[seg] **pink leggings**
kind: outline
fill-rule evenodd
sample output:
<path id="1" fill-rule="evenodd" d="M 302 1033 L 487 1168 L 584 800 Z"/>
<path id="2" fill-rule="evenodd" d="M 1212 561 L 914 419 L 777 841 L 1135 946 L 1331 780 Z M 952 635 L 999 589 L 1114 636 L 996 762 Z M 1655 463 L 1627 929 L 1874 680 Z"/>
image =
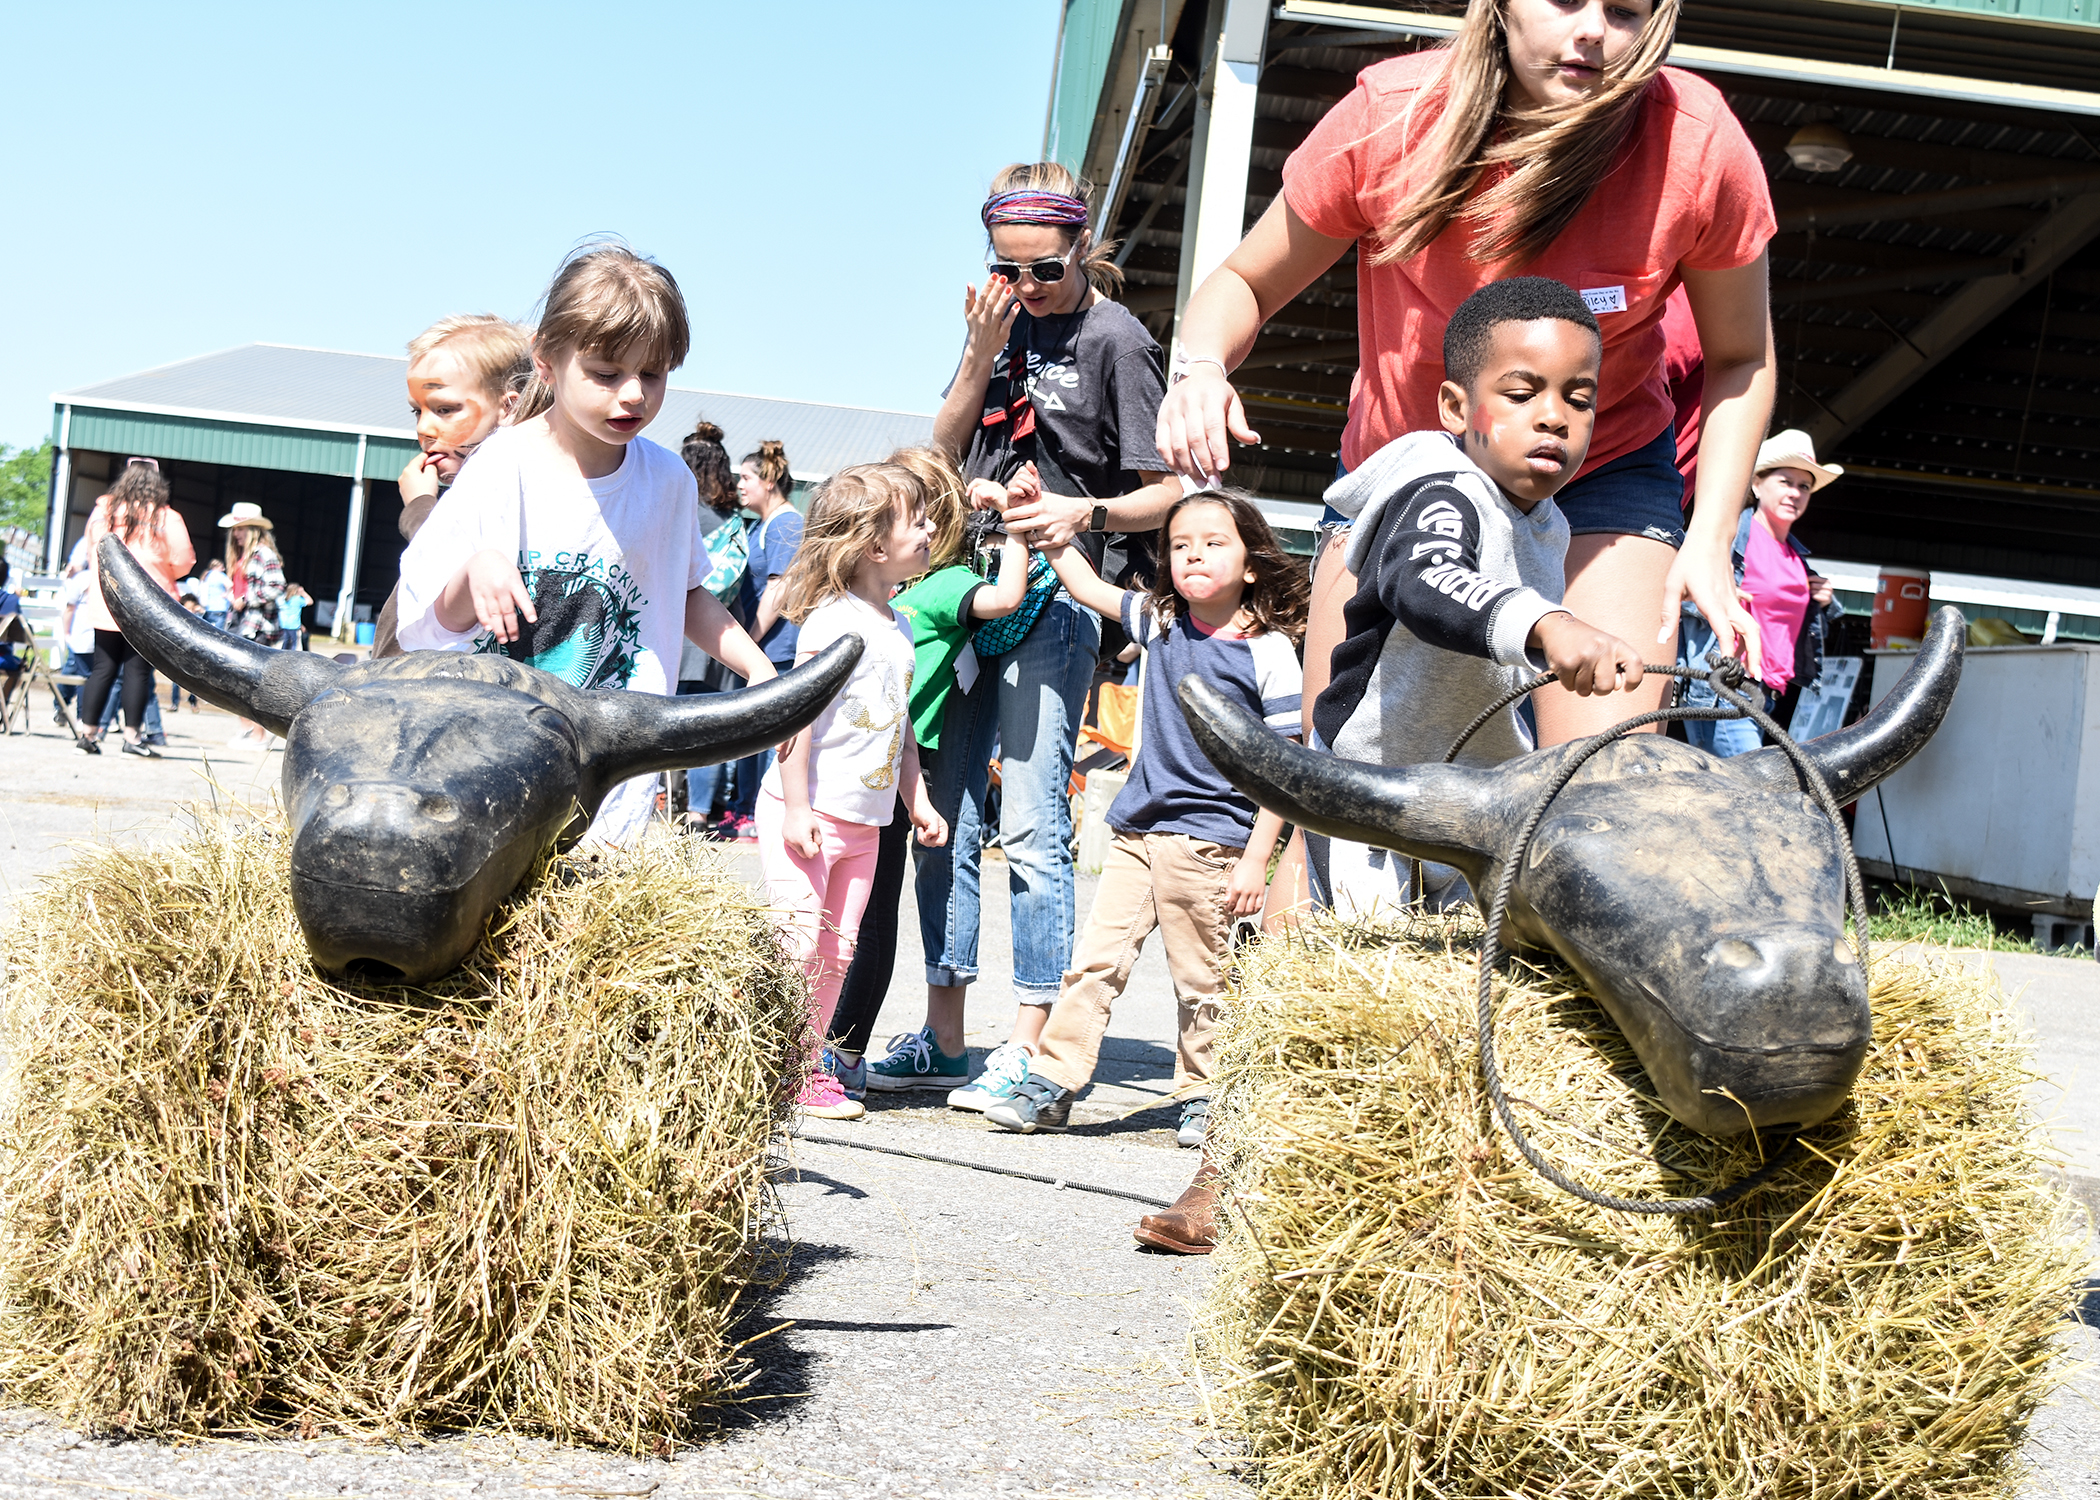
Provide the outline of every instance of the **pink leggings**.
<path id="1" fill-rule="evenodd" d="M 877 858 L 879 828 L 815 813 L 814 820 L 822 842 L 817 856 L 807 857 L 786 847 L 783 832 L 786 809 L 783 799 L 762 790 L 756 805 L 759 853 L 769 903 L 781 911 L 789 943 L 808 974 L 814 1046 L 821 1047 L 854 953 L 858 930 L 870 897 Z"/>

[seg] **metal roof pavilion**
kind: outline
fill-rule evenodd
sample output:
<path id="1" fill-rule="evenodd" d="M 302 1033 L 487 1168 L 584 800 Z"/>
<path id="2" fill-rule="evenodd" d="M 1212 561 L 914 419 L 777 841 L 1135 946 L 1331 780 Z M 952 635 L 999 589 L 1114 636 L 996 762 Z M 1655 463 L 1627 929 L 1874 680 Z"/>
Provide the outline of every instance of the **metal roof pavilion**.
<path id="1" fill-rule="evenodd" d="M 288 555 L 309 578 L 323 575 L 339 545 L 343 572 L 336 605 L 347 619 L 358 594 L 386 591 L 397 552 L 386 517 L 399 511 L 394 479 L 419 451 L 405 394 L 406 357 L 251 343 L 54 394 L 54 473 L 49 562 L 54 571 L 84 527 L 93 502 L 126 456 L 162 459 L 194 535 L 213 524 L 212 509 L 237 497 L 266 501 Z M 785 444 L 795 479 L 809 485 L 848 465 L 931 439 L 931 415 L 673 387 L 645 436 L 675 451 L 701 414 L 722 427 L 733 457 L 773 438 Z M 379 505 L 378 524 L 367 527 L 368 498 Z M 349 480 L 338 492 L 316 479 Z"/>

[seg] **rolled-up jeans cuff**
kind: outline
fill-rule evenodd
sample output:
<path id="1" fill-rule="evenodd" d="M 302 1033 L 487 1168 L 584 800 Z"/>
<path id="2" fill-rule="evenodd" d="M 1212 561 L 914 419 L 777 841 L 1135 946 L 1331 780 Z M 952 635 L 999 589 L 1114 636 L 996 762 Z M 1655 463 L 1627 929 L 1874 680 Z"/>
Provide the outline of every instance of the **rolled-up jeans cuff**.
<path id="1" fill-rule="evenodd" d="M 1016 983 L 1013 988 L 1016 1003 L 1049 1007 L 1057 1001 L 1063 986 L 1039 987 L 1026 986 Z"/>
<path id="2" fill-rule="evenodd" d="M 926 983 L 932 986 L 949 987 L 967 986 L 975 982 L 979 976 L 977 971 L 961 971 L 928 964 L 926 968 Z"/>

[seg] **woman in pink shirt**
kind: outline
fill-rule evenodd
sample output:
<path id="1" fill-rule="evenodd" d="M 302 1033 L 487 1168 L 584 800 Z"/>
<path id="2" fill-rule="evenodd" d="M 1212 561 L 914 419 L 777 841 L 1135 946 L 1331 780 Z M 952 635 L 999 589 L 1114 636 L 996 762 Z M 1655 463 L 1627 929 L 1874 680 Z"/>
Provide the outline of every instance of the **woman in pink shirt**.
<path id="1" fill-rule="evenodd" d="M 1361 358 L 1340 458 L 1346 470 L 1407 432 L 1435 428 L 1442 333 L 1452 311 L 1484 283 L 1519 273 L 1556 277 L 1581 292 L 1603 326 L 1604 356 L 1594 437 L 1584 467 L 1557 497 L 1570 522 L 1566 604 L 1582 618 L 1671 660 L 1681 599 L 1702 604 L 1730 651 L 1741 634 L 1755 663 L 1755 630 L 1732 594 L 1728 545 L 1774 394 L 1765 247 L 1777 227 L 1762 163 L 1719 92 L 1699 77 L 1666 67 L 1679 0 L 1475 0 L 1450 47 L 1395 58 L 1367 69 L 1286 163 L 1282 192 L 1229 258 L 1193 293 L 1177 333 L 1182 358 L 1158 422 L 1160 452 L 1182 474 L 1221 473 L 1231 462 L 1227 438 L 1258 443 L 1229 377 L 1267 320 L 1356 246 Z M 1695 505 L 1686 525 L 1665 364 L 1664 304 L 1683 286 L 1706 362 Z M 1549 688 L 1534 697 L 1541 743 L 1563 743 L 1659 702 L 1669 679 L 1654 677 L 1634 702 Z M 1352 584 L 1330 546 L 1319 563 L 1306 648 L 1306 705 L 1323 690 Z"/>
<path id="2" fill-rule="evenodd" d="M 143 659 L 126 669 L 136 654 L 122 636 L 104 601 L 95 551 L 104 536 L 115 534 L 172 598 L 178 582 L 196 562 L 193 546 L 181 515 L 168 505 L 169 485 L 154 459 L 133 457 L 110 492 L 99 498 L 86 530 L 92 579 L 82 605 L 94 630 L 95 648 L 90 674 L 81 694 L 82 749 L 88 754 L 100 754 L 98 727 L 112 687 L 122 672 L 123 753 L 159 759 L 159 751 L 144 742 L 140 729 L 152 687 L 152 671 Z"/>
<path id="3" fill-rule="evenodd" d="M 1790 428 L 1763 443 L 1756 457 L 1751 509 L 1742 512 L 1732 549 L 1734 575 L 1749 604 L 1762 646 L 1762 670 L 1756 674 L 1766 692 L 1761 706 L 1783 720 L 1790 715 L 1775 712 L 1789 689 L 1811 687 L 1820 673 L 1826 631 L 1833 617 L 1841 615 L 1831 582 L 1807 568 L 1808 547 L 1790 534 L 1816 491 L 1843 475 L 1841 466 L 1819 464 L 1807 433 Z M 1725 758 L 1760 747 L 1761 732 L 1751 720 L 1685 721 L 1687 741 Z M 1686 604 L 1681 625 L 1680 663 L 1704 669 L 1716 638 L 1697 607 Z M 1688 681 L 1683 702 L 1690 706 L 1712 706 L 1717 700 L 1710 686 L 1701 681 Z"/>

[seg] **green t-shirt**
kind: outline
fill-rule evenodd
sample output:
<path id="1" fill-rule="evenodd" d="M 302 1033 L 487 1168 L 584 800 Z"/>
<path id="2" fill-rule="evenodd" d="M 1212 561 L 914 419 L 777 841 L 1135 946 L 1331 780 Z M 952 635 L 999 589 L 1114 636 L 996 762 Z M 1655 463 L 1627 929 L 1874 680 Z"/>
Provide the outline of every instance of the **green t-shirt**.
<path id="1" fill-rule="evenodd" d="M 946 699 L 956 684 L 955 662 L 971 638 L 970 606 L 975 592 L 987 582 L 966 564 L 955 564 L 930 574 L 891 600 L 891 607 L 909 623 L 915 650 L 915 672 L 910 707 L 916 741 L 923 749 L 937 749 Z"/>

